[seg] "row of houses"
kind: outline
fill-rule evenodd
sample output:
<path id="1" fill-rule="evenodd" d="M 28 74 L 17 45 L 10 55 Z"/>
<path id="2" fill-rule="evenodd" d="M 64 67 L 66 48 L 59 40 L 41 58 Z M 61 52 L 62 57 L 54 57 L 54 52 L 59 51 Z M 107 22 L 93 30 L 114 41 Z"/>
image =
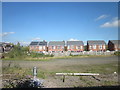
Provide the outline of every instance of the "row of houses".
<path id="1" fill-rule="evenodd" d="M 75 52 L 83 52 L 85 50 L 83 41 L 67 41 L 65 44 L 65 41 L 51 41 L 47 43 L 46 41 L 32 41 L 29 46 L 29 50 L 31 51 L 40 52 L 44 52 L 42 53 L 47 52 L 62 52 L 66 51 Z M 106 51 L 108 46 L 108 50 L 113 51 L 119 51 L 120 49 L 120 40 L 109 40 L 107 45 L 106 42 L 103 40 L 90 40 L 86 42 L 88 43 L 87 44 L 86 47 L 87 51 Z"/>

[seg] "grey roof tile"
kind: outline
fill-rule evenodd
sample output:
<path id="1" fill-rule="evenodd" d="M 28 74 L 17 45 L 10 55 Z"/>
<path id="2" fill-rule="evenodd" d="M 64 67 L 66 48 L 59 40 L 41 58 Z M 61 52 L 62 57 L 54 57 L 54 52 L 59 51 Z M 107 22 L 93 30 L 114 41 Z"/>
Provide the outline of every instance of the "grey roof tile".
<path id="1" fill-rule="evenodd" d="M 59 46 L 57 45 L 64 46 L 65 44 L 65 42 L 63 41 L 50 41 L 48 45 L 49 46 Z"/>
<path id="2" fill-rule="evenodd" d="M 37 42 L 38 41 L 34 41 L 30 43 L 30 47 L 32 45 L 41 45 L 39 46 L 43 45 L 41 46 L 46 45 L 47 45 L 47 42 L 43 41 Z"/>
<path id="3" fill-rule="evenodd" d="M 110 41 L 114 44 L 120 44 L 120 40 L 108 40 Z"/>
<path id="4" fill-rule="evenodd" d="M 67 45 L 84 45 L 83 42 L 84 41 L 67 41 Z"/>
<path id="5" fill-rule="evenodd" d="M 90 45 L 97 45 L 106 44 L 104 40 L 90 40 L 86 42 Z"/>
<path id="6" fill-rule="evenodd" d="M 31 42 L 30 45 L 38 45 L 40 43 L 38 42 Z"/>

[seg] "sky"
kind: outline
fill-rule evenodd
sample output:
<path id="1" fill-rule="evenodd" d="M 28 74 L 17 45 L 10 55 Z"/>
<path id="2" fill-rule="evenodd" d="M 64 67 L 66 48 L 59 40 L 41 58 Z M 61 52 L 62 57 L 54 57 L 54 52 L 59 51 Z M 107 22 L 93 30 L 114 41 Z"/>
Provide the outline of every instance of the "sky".
<path id="1" fill-rule="evenodd" d="M 32 41 L 38 41 L 45 40 L 49 42 L 50 41 L 61 41 L 66 40 L 64 41 L 71 40 L 79 40 L 84 42 L 85 43 L 89 40 L 104 40 L 107 44 L 108 40 L 117 40 L 118 38 L 118 23 L 120 20 L 118 20 L 118 3 L 116 2 L 3 2 L 2 5 L 2 33 L 0 33 L 0 37 L 1 35 L 4 42 L 10 42 L 14 43 L 19 42 L 24 45 L 28 44 Z"/>

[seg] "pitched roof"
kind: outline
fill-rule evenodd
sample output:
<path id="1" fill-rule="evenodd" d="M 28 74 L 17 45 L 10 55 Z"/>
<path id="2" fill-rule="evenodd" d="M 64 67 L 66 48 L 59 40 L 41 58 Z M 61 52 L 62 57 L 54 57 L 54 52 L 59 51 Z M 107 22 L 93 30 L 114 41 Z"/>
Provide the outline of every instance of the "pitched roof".
<path id="1" fill-rule="evenodd" d="M 31 42 L 30 45 L 38 45 L 40 43 L 38 42 Z"/>
<path id="2" fill-rule="evenodd" d="M 64 46 L 65 44 L 65 42 L 63 41 L 50 41 L 48 45 L 51 46 L 58 46 L 56 45 Z"/>
<path id="3" fill-rule="evenodd" d="M 120 44 L 120 40 L 108 40 L 110 41 L 114 44 Z"/>
<path id="4" fill-rule="evenodd" d="M 90 40 L 86 42 L 90 45 L 97 45 L 106 44 L 105 41 L 101 40 Z"/>
<path id="5" fill-rule="evenodd" d="M 84 45 L 83 42 L 84 41 L 67 41 L 67 45 Z"/>
<path id="6" fill-rule="evenodd" d="M 39 42 L 39 45 L 47 45 L 47 42 L 43 41 L 44 42 Z"/>
<path id="7" fill-rule="evenodd" d="M 46 45 L 47 45 L 47 42 L 43 41 L 39 42 L 37 41 L 33 41 L 35 42 L 31 42 L 30 45 L 41 45 L 39 46 L 43 45 L 41 46 Z"/>

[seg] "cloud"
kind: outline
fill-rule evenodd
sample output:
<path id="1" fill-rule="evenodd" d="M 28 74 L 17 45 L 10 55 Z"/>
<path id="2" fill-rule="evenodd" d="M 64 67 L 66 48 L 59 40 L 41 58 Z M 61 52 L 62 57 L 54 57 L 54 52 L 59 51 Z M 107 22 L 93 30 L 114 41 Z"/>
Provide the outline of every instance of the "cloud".
<path id="1" fill-rule="evenodd" d="M 67 40 L 70 41 L 79 41 L 79 40 L 71 38 L 72 39 Z"/>
<path id="2" fill-rule="evenodd" d="M 25 46 L 29 45 L 31 43 L 29 42 L 22 41 L 18 43 L 20 43 L 20 45 Z"/>
<path id="3" fill-rule="evenodd" d="M 94 20 L 96 21 L 107 18 L 109 16 L 107 15 L 102 15 L 97 18 Z"/>
<path id="4" fill-rule="evenodd" d="M 120 20 L 118 20 L 118 17 L 113 18 L 111 21 L 105 23 L 100 26 L 101 28 L 105 28 L 116 27 L 120 26 L 118 23 L 120 23 Z"/>
<path id="5" fill-rule="evenodd" d="M 16 33 L 14 32 L 5 32 L 1 34 L 0 35 L 2 37 L 7 36 L 8 35 Z"/>
<path id="6" fill-rule="evenodd" d="M 37 39 L 37 41 L 42 39 L 38 37 L 34 38 L 33 37 L 32 41 L 36 41 Z"/>

